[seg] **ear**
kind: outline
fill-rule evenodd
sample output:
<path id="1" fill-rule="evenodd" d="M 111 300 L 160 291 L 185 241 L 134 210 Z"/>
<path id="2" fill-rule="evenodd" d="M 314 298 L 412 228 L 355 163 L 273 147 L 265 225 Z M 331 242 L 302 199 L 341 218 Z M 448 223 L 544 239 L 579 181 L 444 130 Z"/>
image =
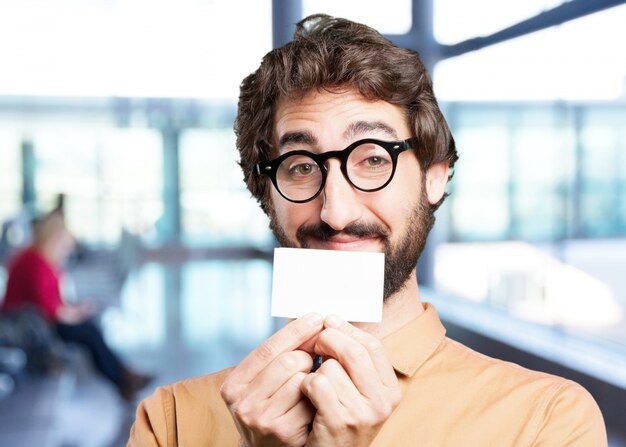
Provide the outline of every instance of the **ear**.
<path id="1" fill-rule="evenodd" d="M 432 165 L 426 172 L 426 181 L 425 181 L 428 200 L 431 205 L 439 202 L 443 196 L 445 191 L 445 187 L 448 181 L 448 175 L 449 167 L 448 162 L 443 162 Z"/>

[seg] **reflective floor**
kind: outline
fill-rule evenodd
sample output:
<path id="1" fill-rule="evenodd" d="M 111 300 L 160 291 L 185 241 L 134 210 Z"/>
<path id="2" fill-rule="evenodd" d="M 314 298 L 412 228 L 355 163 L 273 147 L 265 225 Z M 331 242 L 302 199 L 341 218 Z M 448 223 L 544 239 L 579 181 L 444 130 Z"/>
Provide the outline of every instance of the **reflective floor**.
<path id="1" fill-rule="evenodd" d="M 455 243 L 441 244 L 437 251 L 435 272 L 439 290 L 489 307 L 503 310 L 516 319 L 529 321 L 592 338 L 602 345 L 613 345 L 622 351 L 626 346 L 626 277 L 623 270 L 626 265 L 626 240 L 571 240 L 553 244 L 535 245 L 519 241 L 488 243 Z"/>
<path id="2" fill-rule="evenodd" d="M 128 363 L 137 369 L 154 374 L 157 378 L 138 398 L 150 395 L 156 386 L 215 371 L 235 364 L 272 332 L 280 323 L 269 318 L 269 299 L 271 288 L 271 266 L 266 260 L 243 261 L 196 261 L 179 264 L 146 263 L 131 273 L 124 285 L 120 298 L 109 303 L 103 311 L 101 320 L 105 338 Z M 0 402 L 0 446 L 89 447 L 118 447 L 125 446 L 134 417 L 135 405 L 127 405 L 120 400 L 111 386 L 95 374 L 84 354 L 78 350 L 72 353 L 70 365 L 60 373 L 44 377 L 23 375 L 19 377 L 13 394 Z M 610 447 L 626 446 L 626 442 L 613 439 Z"/>
<path id="3" fill-rule="evenodd" d="M 202 261 L 176 265 L 145 264 L 127 278 L 119 304 L 105 310 L 102 315 L 103 331 L 108 342 L 135 368 L 156 375 L 156 379 L 142 394 L 140 398 L 151 393 L 155 386 L 215 371 L 236 363 L 273 331 L 276 323 L 269 316 L 269 303 L 271 271 L 267 261 Z M 18 377 L 14 393 L 0 403 L 0 446 L 98 447 L 115 447 L 125 445 L 136 408 L 122 403 L 111 386 L 95 374 L 83 353 L 76 352 L 69 367 L 61 373 L 45 377 L 23 375 Z"/>

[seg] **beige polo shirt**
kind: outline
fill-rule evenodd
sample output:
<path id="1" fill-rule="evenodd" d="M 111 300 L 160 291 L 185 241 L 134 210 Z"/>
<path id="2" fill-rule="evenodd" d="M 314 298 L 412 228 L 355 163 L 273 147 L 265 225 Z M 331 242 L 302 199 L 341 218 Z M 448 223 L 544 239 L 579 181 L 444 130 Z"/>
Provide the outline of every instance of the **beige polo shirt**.
<path id="1" fill-rule="evenodd" d="M 574 382 L 550 375 L 529 370 L 514 364 L 484 356 L 446 337 L 444 328 L 433 306 L 426 302 L 424 313 L 382 341 L 400 382 L 403 395 L 401 403 L 384 425 L 373 446 L 442 447 L 449 446 L 576 446 L 607 447 L 606 432 L 602 416 L 596 403 L 586 390 Z M 140 404 L 128 445 L 146 447 L 150 446 L 187 447 L 212 446 L 236 446 L 240 443 L 238 433 L 219 391 L 223 379 L 229 373 L 229 369 L 213 374 L 187 380 L 157 389 L 155 393 Z"/>

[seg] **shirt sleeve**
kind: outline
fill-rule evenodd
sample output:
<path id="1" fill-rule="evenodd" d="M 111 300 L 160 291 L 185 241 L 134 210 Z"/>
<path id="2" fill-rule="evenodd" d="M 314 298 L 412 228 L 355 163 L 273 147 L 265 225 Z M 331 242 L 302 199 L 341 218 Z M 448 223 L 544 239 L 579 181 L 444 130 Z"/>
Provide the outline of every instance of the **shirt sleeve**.
<path id="1" fill-rule="evenodd" d="M 139 405 L 135 421 L 131 431 L 127 447 L 149 447 L 162 446 L 172 447 L 239 446 L 240 437 L 232 417 L 220 395 L 219 390 L 224 377 L 230 369 L 186 380 L 156 389 L 155 393 L 146 399 Z"/>
<path id="2" fill-rule="evenodd" d="M 553 396 L 547 403 L 541 415 L 538 424 L 538 432 L 536 440 L 531 445 L 535 447 L 551 447 L 555 446 L 570 447 L 584 447 L 589 446 L 604 447 L 608 445 L 606 430 L 602 414 L 594 399 L 582 386 L 570 381 L 564 381 Z"/>
<path id="3" fill-rule="evenodd" d="M 177 447 L 175 411 L 171 394 L 167 388 L 158 388 L 154 394 L 141 402 L 137 409 L 135 421 L 131 429 L 127 447 Z"/>

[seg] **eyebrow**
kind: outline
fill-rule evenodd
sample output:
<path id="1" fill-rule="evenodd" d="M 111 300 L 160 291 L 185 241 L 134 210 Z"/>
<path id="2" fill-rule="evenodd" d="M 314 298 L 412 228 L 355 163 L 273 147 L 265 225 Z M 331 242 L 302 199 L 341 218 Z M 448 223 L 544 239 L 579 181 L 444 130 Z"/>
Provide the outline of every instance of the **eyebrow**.
<path id="1" fill-rule="evenodd" d="M 344 137 L 346 137 L 346 139 L 353 138 L 372 131 L 381 131 L 389 136 L 394 139 L 398 138 L 395 130 L 389 125 L 382 121 L 357 121 L 350 124 L 344 133 Z"/>
<path id="2" fill-rule="evenodd" d="M 392 127 L 382 121 L 357 121 L 350 124 L 344 132 L 343 136 L 347 139 L 352 139 L 372 131 L 381 131 L 393 139 L 397 139 L 397 133 Z M 301 131 L 287 132 L 280 137 L 278 143 L 278 150 L 281 151 L 287 146 L 295 144 L 305 144 L 311 146 L 315 146 L 318 142 L 317 138 L 309 131 Z"/>
<path id="3" fill-rule="evenodd" d="M 286 146 L 293 144 L 302 144 L 313 145 L 317 144 L 317 139 L 311 132 L 305 131 L 296 131 L 292 132 L 288 132 L 281 136 L 278 143 L 278 151 L 282 150 Z"/>

